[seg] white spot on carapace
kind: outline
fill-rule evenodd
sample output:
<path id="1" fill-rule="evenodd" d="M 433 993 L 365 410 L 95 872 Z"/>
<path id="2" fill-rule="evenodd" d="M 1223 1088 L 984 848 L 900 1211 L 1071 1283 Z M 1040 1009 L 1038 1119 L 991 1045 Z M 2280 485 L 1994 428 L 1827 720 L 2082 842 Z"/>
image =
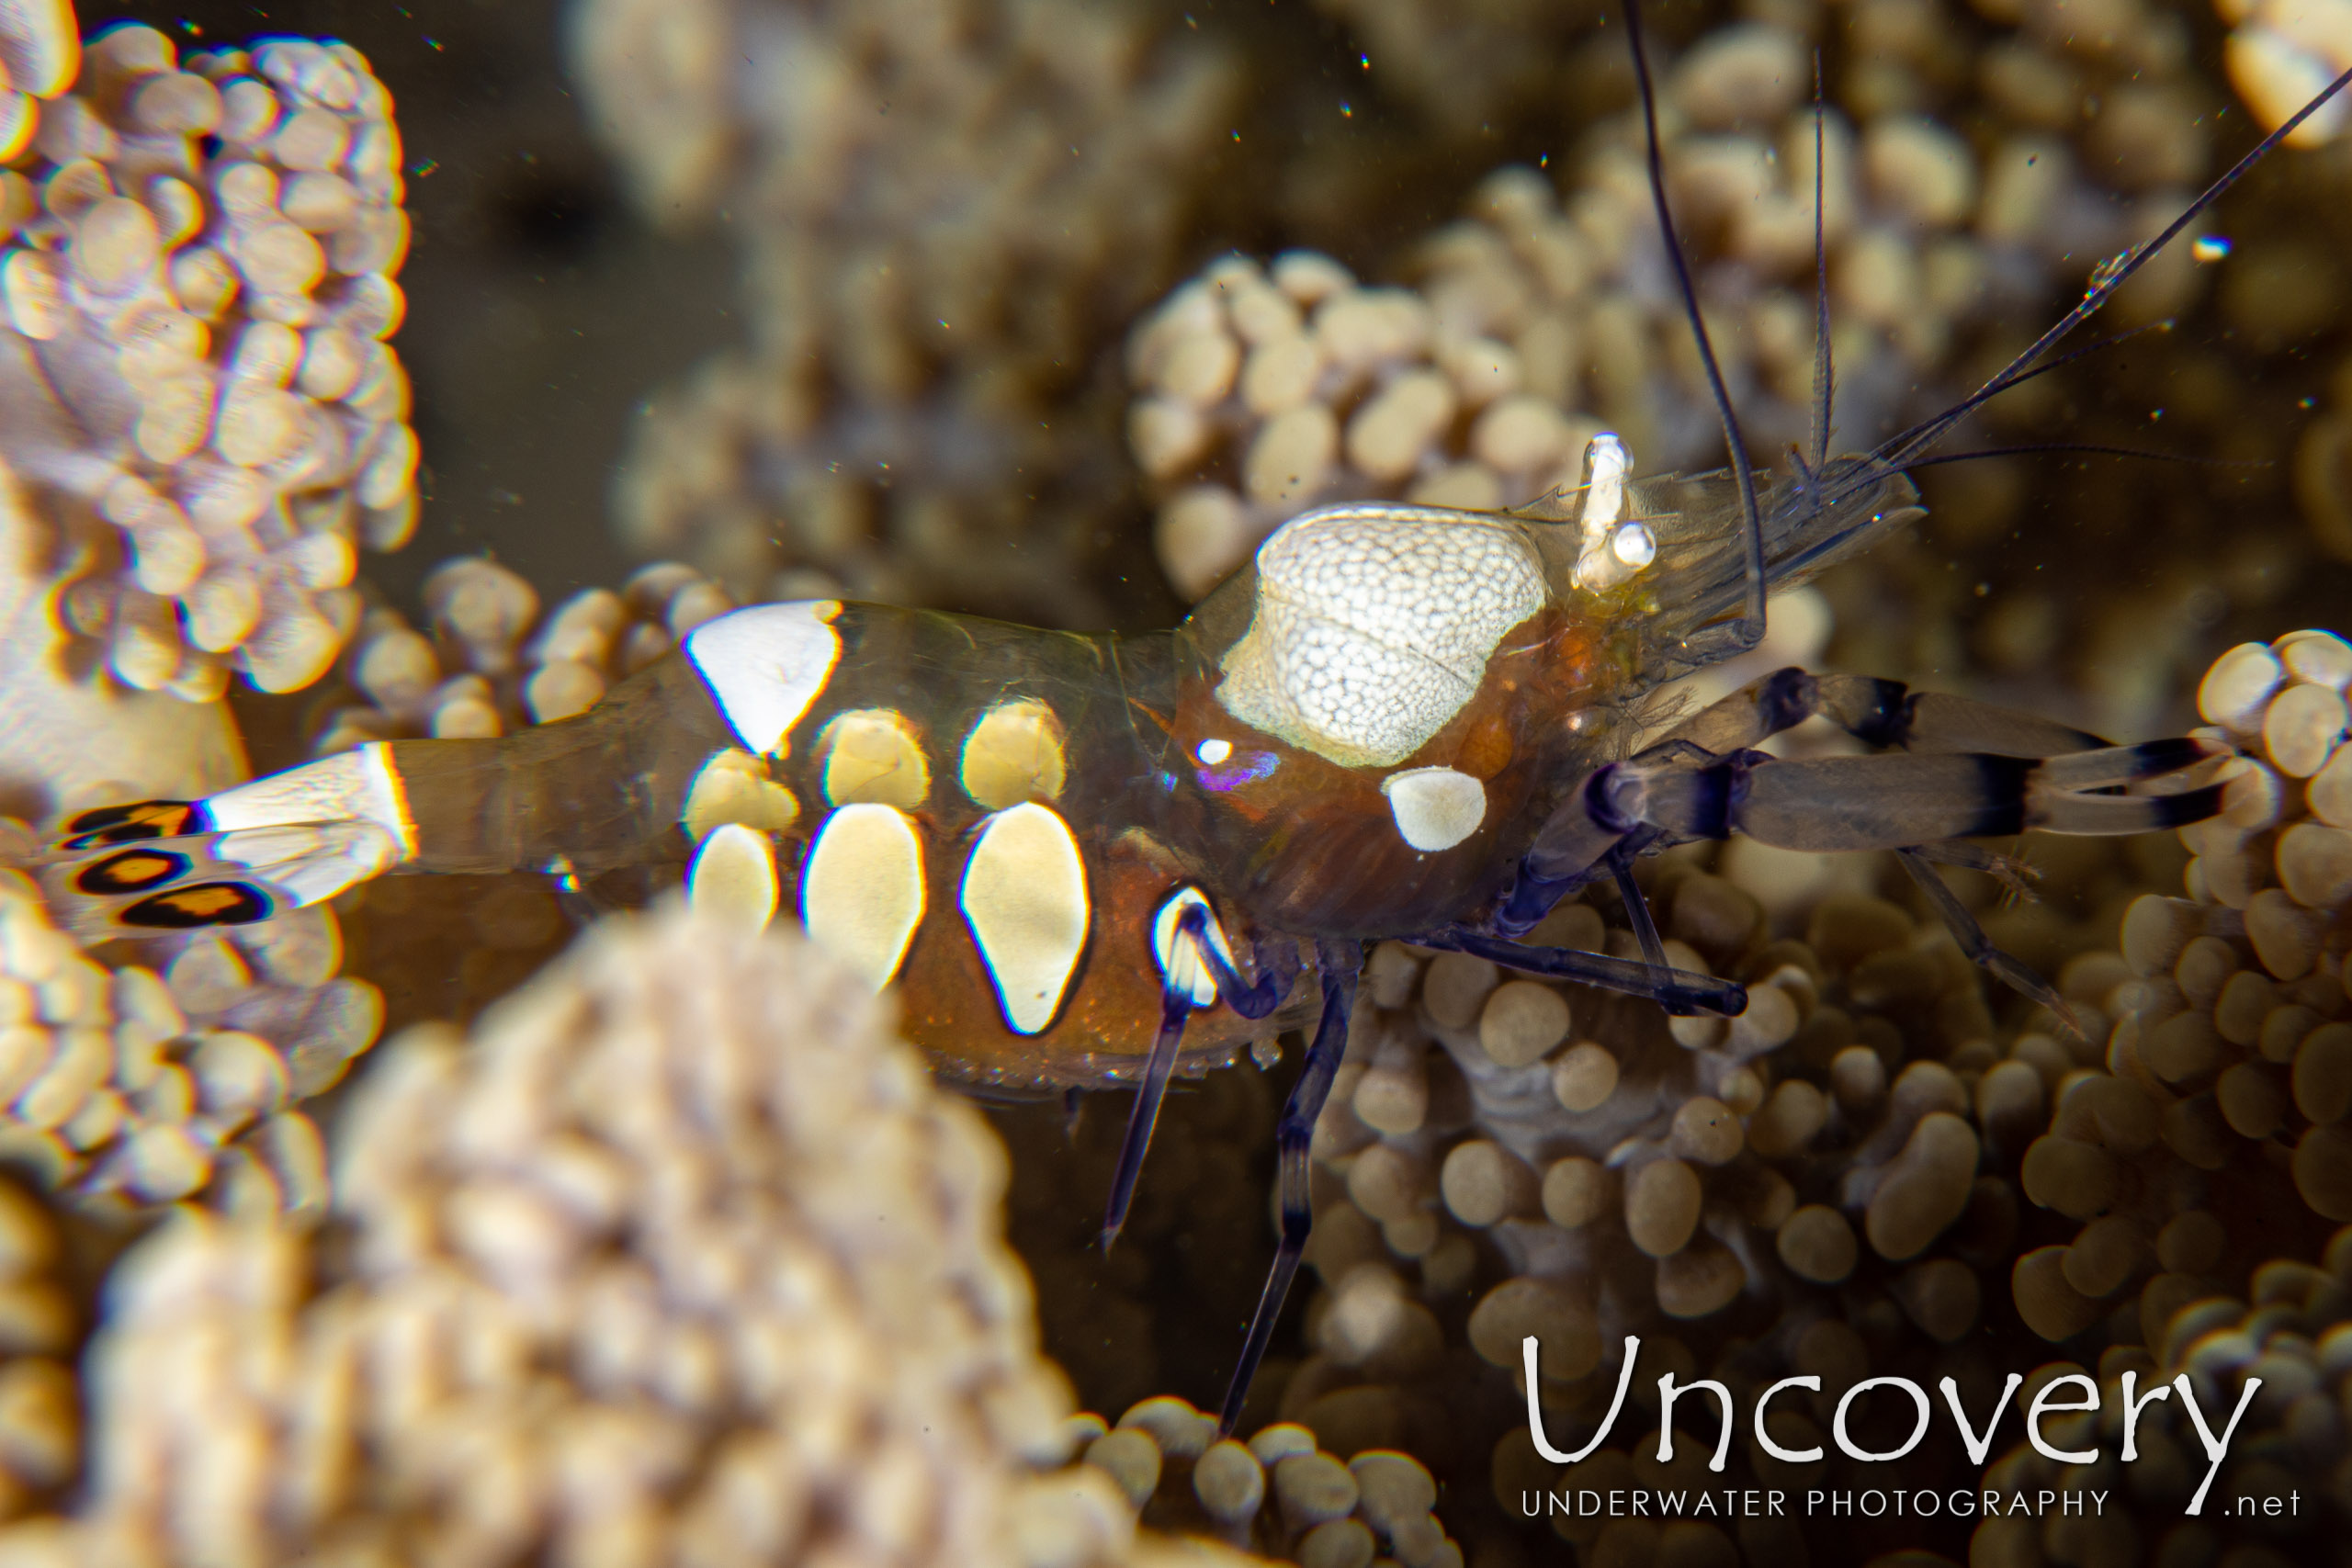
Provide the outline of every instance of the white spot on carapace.
<path id="1" fill-rule="evenodd" d="M 696 911 L 748 931 L 763 931 L 776 912 L 781 894 L 770 842 L 765 834 L 731 821 L 717 827 L 702 841 L 690 864 L 685 886 L 690 906 Z"/>
<path id="2" fill-rule="evenodd" d="M 911 820 L 903 813 L 884 804 L 860 803 L 842 807 L 828 817 L 812 846 L 802 878 L 801 913 L 811 938 L 842 961 L 877 992 L 894 978 L 926 905 L 921 845 Z"/>
<path id="3" fill-rule="evenodd" d="M 1040 1033 L 1053 1021 L 1084 948 L 1091 915 L 1084 867 L 1076 840 L 1062 818 L 1046 807 L 1027 802 L 997 814 L 987 822 L 966 866 L 960 897 L 961 908 L 995 987 L 1009 1027 L 1023 1035 Z"/>
<path id="4" fill-rule="evenodd" d="M 985 712 L 963 743 L 958 776 L 967 795 L 984 807 L 997 811 L 1030 800 L 1057 800 L 1066 783 L 1067 766 L 1061 725 L 1043 702 L 1026 699 L 1000 703 Z"/>
<path id="5" fill-rule="evenodd" d="M 1483 822 L 1487 802 L 1481 781 L 1446 766 L 1407 770 L 1388 777 L 1381 784 L 1400 836 L 1415 850 L 1431 853 L 1449 849 L 1469 838 Z"/>
<path id="6" fill-rule="evenodd" d="M 1223 763 L 1231 756 L 1232 749 L 1231 744 L 1223 739 L 1210 738 L 1201 741 L 1195 749 L 1195 756 L 1202 765 L 1216 766 Z"/>
<path id="7" fill-rule="evenodd" d="M 913 810 L 924 803 L 930 788 L 929 768 L 914 729 L 896 709 L 859 709 L 840 715 L 827 724 L 817 743 L 823 761 L 823 787 L 828 800 L 836 807 L 860 803 L 883 804 Z"/>
<path id="8" fill-rule="evenodd" d="M 842 652 L 839 634 L 830 624 L 841 610 L 840 602 L 827 600 L 752 606 L 708 621 L 686 636 L 682 649 L 709 689 L 731 728 L 749 750 L 764 754 L 780 754 L 789 733 L 827 683 Z"/>
<path id="9" fill-rule="evenodd" d="M 1218 1000 L 1216 975 L 1203 957 L 1197 941 L 1205 941 L 1217 957 L 1228 967 L 1235 965 L 1232 952 L 1213 908 L 1199 889 L 1186 885 L 1162 902 L 1154 922 L 1152 936 L 1154 956 L 1164 982 L 1180 994 L 1187 996 L 1195 1008 L 1207 1008 Z M 1199 940 L 1180 938 L 1178 923 L 1187 908 L 1202 908 L 1206 921 Z"/>
<path id="10" fill-rule="evenodd" d="M 1345 766 L 1386 765 L 1403 760 L 1442 728 L 1477 691 L 1487 660 L 1506 632 L 1540 609 L 1548 592 L 1532 549 L 1515 524 L 1477 513 L 1382 502 L 1319 508 L 1283 524 L 1257 551 L 1257 600 L 1250 626 L 1226 654 L 1218 699 L 1238 720 Z"/>

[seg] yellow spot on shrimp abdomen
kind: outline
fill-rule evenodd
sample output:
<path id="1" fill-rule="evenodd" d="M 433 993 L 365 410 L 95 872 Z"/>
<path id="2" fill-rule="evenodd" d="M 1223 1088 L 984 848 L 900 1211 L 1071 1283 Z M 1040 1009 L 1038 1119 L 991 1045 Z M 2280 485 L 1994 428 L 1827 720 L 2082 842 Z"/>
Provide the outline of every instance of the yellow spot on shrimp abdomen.
<path id="1" fill-rule="evenodd" d="M 1046 705 L 1029 699 L 998 704 L 984 714 L 964 741 L 958 777 L 967 795 L 984 808 L 1000 811 L 1027 801 L 1052 802 L 1059 798 L 1066 782 L 1067 767 L 1061 726 Z"/>
<path id="2" fill-rule="evenodd" d="M 879 804 L 914 810 L 924 804 L 930 790 L 929 767 L 911 725 L 894 709 L 873 708 L 842 713 L 826 726 L 818 744 L 824 758 L 823 786 L 828 800 L 837 807 L 855 804 Z"/>
<path id="3" fill-rule="evenodd" d="M 781 831 L 790 827 L 799 817 L 799 804 L 790 791 L 769 777 L 766 761 L 741 749 L 726 749 L 713 754 L 699 771 L 689 792 L 681 819 L 691 840 L 698 845 L 720 826 L 736 823 L 763 833 Z"/>

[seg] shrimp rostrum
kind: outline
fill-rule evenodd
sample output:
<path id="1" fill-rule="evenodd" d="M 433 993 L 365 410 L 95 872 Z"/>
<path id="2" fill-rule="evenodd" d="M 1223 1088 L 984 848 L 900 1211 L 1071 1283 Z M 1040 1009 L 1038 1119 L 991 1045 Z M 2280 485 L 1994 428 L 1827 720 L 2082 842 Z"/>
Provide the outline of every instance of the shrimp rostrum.
<path id="1" fill-rule="evenodd" d="M 1782 478 L 1752 471 L 1723 400 L 1732 468 L 1710 476 L 1640 480 L 1615 436 L 1590 443 L 1582 486 L 1553 505 L 1498 514 L 1376 502 L 1318 507 L 1287 521 L 1180 626 L 1145 636 L 1073 635 L 888 606 L 826 601 L 754 605 L 705 624 L 585 714 L 498 739 L 375 742 L 199 800 L 107 807 L 67 821 L 40 871 L 65 920 L 89 938 L 262 920 L 385 873 L 540 872 L 591 895 L 685 880 L 691 898 L 790 914 L 873 987 L 897 989 L 904 1030 L 945 1073 L 990 1085 L 1137 1089 L 1104 1222 L 1106 1247 L 1124 1221 L 1169 1078 L 1228 1063 L 1246 1043 L 1296 1022 L 1312 1032 L 1279 1128 L 1282 1241 L 1223 1412 L 1229 1428 L 1282 1307 L 1307 1232 L 1307 1142 L 1340 1061 L 1364 942 L 1394 937 L 1653 999 L 1673 1011 L 1741 1012 L 1739 985 L 1668 967 L 1630 868 L 1645 851 L 1737 834 L 1800 851 L 1898 851 L 1976 960 L 2041 1001 L 2058 998 L 1987 942 L 1929 863 L 2001 863 L 1966 840 L 2022 831 L 2122 834 L 2198 821 L 2220 808 L 2208 743 L 2184 739 L 2120 746 L 2041 718 L 1874 680 L 1781 670 L 1653 734 L 1662 682 L 1756 645 L 1768 592 L 1795 585 L 1921 512 L 1904 468 L 1962 412 L 2023 376 L 2150 253 L 2149 246 L 2104 269 L 2081 308 L 1962 408 L 1863 456 L 1811 458 Z M 1522 941 L 1560 897 L 1600 879 L 1621 887 L 1645 959 L 1531 945 Z M 1770 735 L 1818 715 L 1879 749 L 1874 754 L 1783 761 L 1755 749 Z"/>

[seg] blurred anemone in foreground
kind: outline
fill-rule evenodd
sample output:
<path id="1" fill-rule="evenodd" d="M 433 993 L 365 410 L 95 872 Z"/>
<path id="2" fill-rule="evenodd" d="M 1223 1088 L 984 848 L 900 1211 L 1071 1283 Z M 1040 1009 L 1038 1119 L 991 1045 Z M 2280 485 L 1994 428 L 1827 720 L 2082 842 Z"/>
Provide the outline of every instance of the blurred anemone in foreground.
<path id="1" fill-rule="evenodd" d="M 40 125 L 40 100 L 54 98 L 72 84 L 79 65 L 81 46 L 75 17 L 69 0 L 17 0 L 0 13 L 0 159 L 15 159 L 31 141 Z"/>
<path id="2" fill-rule="evenodd" d="M 972 1110 L 933 1088 L 914 1051 L 889 1037 L 883 1006 L 797 936 L 757 939 L 668 911 L 611 922 L 484 1021 L 476 1039 L 426 1027 L 390 1045 L 352 1105 L 336 1159 L 336 1247 L 315 1249 L 288 1229 L 187 1211 L 126 1258 L 108 1285 L 108 1318 L 93 1348 L 92 1483 L 72 1517 L 19 1523 L 0 1538 L 8 1561 L 119 1565 L 316 1561 L 472 1562 L 1035 1564 L 1038 1568 L 1166 1562 L 1180 1548 L 1136 1536 L 1133 1508 L 1101 1468 L 1068 1466 L 1068 1386 L 1036 1349 L 1028 1280 L 1001 1237 L 1003 1152 Z"/>

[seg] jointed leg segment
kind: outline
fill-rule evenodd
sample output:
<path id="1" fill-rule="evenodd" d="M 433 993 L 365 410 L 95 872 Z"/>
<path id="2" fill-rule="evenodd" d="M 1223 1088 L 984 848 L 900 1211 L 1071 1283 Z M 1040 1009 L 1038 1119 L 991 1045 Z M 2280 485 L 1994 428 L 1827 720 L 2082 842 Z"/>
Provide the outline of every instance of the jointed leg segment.
<path id="1" fill-rule="evenodd" d="M 2005 983 L 2067 1018 L 2062 999 L 2020 963 L 1997 950 L 1931 868 L 1934 860 L 1984 869 L 2022 890 L 2019 863 L 1955 840 L 2040 829 L 2075 835 L 2123 834 L 2181 826 L 2218 812 L 2223 788 L 2211 782 L 2169 794 L 2120 793 L 2148 779 L 2171 779 L 2222 753 L 2207 741 L 2175 738 L 2120 748 L 2069 727 L 1963 698 L 1908 692 L 1901 683 L 1850 676 L 1816 676 L 1792 667 L 1758 679 L 1688 718 L 1634 757 L 1597 769 L 1539 834 L 1495 926 L 1515 934 L 1530 929 L 1552 898 L 1606 874 L 1617 879 L 1636 936 L 1654 966 L 1664 953 L 1629 870 L 1632 855 L 1655 844 L 1744 835 L 1778 847 L 1815 852 L 1895 849 L 1970 957 Z M 1901 749 L 1870 755 L 1784 761 L 1751 749 L 1758 742 L 1819 715 L 1868 742 Z"/>
<path id="2" fill-rule="evenodd" d="M 2079 1037 L 2083 1032 L 2078 1021 L 2061 995 L 2025 964 L 1996 947 L 1920 850 L 1904 849 L 1895 852 L 1903 865 L 1921 889 L 1963 952 L 1973 962 L 2025 997 L 2049 1010 Z"/>
<path id="3" fill-rule="evenodd" d="M 1284 1305 L 1311 1227 L 1309 1155 L 1312 1136 L 1345 1049 L 1362 959 L 1361 947 L 1356 943 L 1317 942 L 1324 1005 L 1317 1027 L 1276 1129 L 1281 1229 L 1277 1251 L 1221 1408 L 1220 1435 L 1230 1436 L 1239 1420 L 1244 1401 Z"/>
<path id="4" fill-rule="evenodd" d="M 1702 1012 L 1736 1017 L 1747 1008 L 1746 989 L 1736 983 L 1658 964 L 1629 960 L 1570 949 L 1532 946 L 1456 927 L 1416 937 L 1418 943 L 1481 957 L 1502 966 L 1652 999 L 1671 1014 L 1686 1016 Z"/>
<path id="5" fill-rule="evenodd" d="M 1172 964 L 1163 990 L 1162 1021 L 1138 1085 L 1120 1151 L 1101 1234 L 1102 1249 L 1107 1254 L 1124 1226 L 1176 1062 L 1186 1021 L 1195 1006 L 1191 990 L 1179 983 L 1177 966 Z M 1214 978 L 1219 998 L 1243 1019 L 1264 1018 L 1287 995 L 1296 969 L 1295 952 L 1285 943 L 1273 962 L 1261 964 L 1257 982 L 1246 982 L 1207 935 L 1209 911 L 1205 904 L 1193 902 L 1178 914 L 1175 942 L 1184 944 Z"/>

